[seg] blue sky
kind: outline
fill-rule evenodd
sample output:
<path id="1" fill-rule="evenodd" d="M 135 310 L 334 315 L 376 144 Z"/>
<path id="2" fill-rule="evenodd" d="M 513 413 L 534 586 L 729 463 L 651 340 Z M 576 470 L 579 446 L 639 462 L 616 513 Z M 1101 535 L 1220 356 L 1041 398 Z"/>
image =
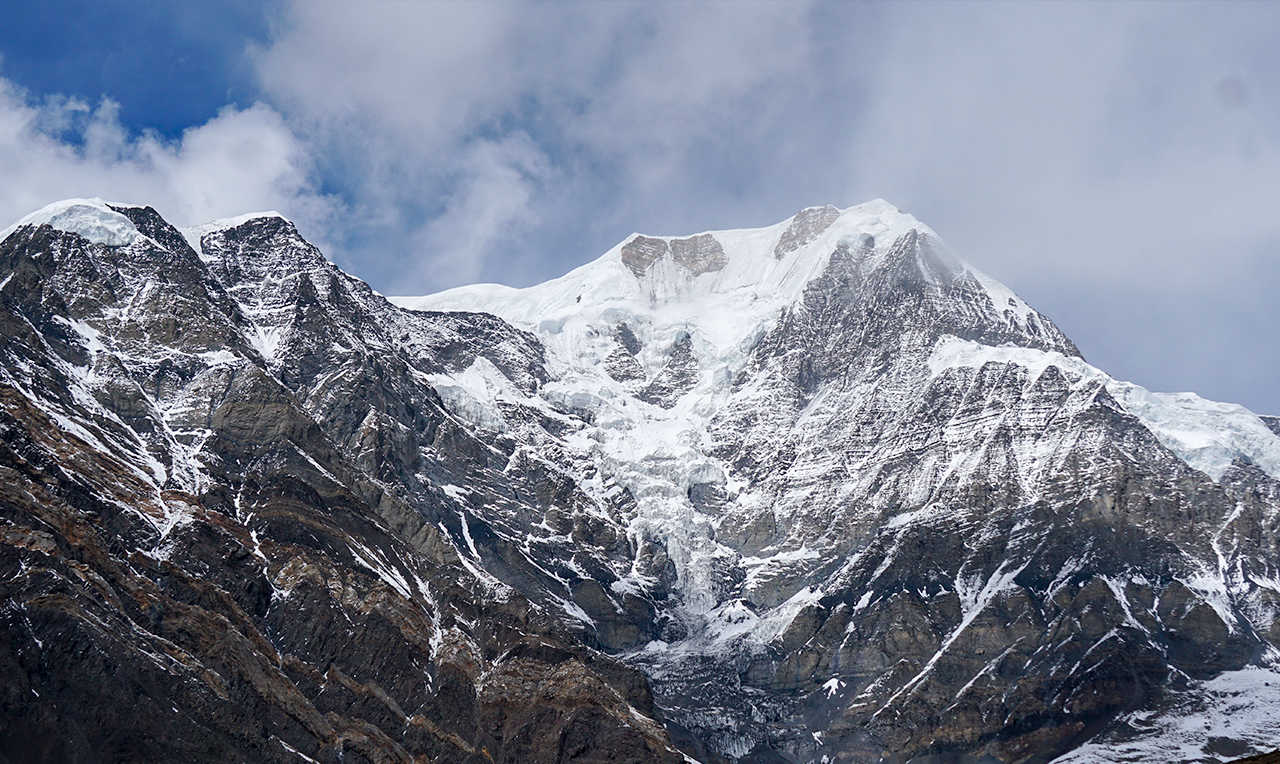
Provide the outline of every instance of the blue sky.
<path id="1" fill-rule="evenodd" d="M 267 44 L 270 39 L 270 15 L 259 2 L 124 2 L 117 0 L 82 2 L 7 0 L 0 8 L 3 20 L 0 30 L 0 75 L 27 88 L 34 97 L 73 96 L 94 104 L 106 96 L 121 104 L 123 121 L 135 129 L 151 129 L 170 139 L 180 138 L 183 129 L 212 120 L 225 105 L 250 106 L 260 95 L 253 66 L 245 54 L 247 44 Z"/>
<path id="2" fill-rule="evenodd" d="M 633 231 L 671 235 L 775 223 L 805 206 L 887 199 L 931 225 L 960 255 L 1010 286 L 1063 327 L 1093 364 L 1155 390 L 1188 391 L 1280 415 L 1280 87 L 1280 5 L 1272 3 L 781 3 L 49 2 L 5 1 L 0 15 L 0 226 L 56 199 L 85 195 L 153 205 L 180 226 L 266 208 L 286 213 L 339 264 L 386 294 L 422 293 L 479 280 L 525 285 L 553 277 L 597 256 Z"/>

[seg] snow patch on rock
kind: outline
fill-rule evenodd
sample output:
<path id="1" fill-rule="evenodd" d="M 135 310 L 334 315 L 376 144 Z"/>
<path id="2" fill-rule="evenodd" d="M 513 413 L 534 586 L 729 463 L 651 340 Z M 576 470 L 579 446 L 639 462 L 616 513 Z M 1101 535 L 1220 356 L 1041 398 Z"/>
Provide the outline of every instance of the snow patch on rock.
<path id="1" fill-rule="evenodd" d="M 1160 711 L 1137 711 L 1124 717 L 1123 724 L 1098 738 L 1054 760 L 1055 764 L 1108 764 L 1119 761 L 1162 762 L 1169 764 L 1188 764 L 1210 760 L 1230 760 L 1273 751 L 1280 736 L 1280 671 L 1273 667 L 1248 667 L 1238 671 L 1226 672 L 1208 681 L 1193 683 L 1191 689 L 1174 695 Z"/>
<path id="2" fill-rule="evenodd" d="M 202 237 L 210 233 L 232 229 L 251 221 L 263 218 L 279 218 L 287 221 L 286 217 L 275 211 L 266 211 L 246 214 L 228 218 L 220 219 L 196 226 L 180 228 L 179 231 L 196 253 L 203 259 L 206 259 L 201 244 Z"/>
<path id="3" fill-rule="evenodd" d="M 947 336 L 937 344 L 929 361 L 930 370 L 936 376 L 948 369 L 959 367 L 979 368 L 990 362 L 1019 365 L 1027 369 L 1032 380 L 1052 366 L 1067 374 L 1077 385 L 1092 382 L 1100 383 L 1124 409 L 1139 419 L 1157 439 L 1190 466 L 1219 481 L 1238 459 L 1253 463 L 1273 477 L 1280 479 L 1280 440 L 1257 415 L 1239 405 L 1210 401 L 1192 393 L 1153 393 L 1135 384 L 1118 380 L 1078 358 L 1069 357 L 1060 353 L 1015 346 L 995 347 Z"/>

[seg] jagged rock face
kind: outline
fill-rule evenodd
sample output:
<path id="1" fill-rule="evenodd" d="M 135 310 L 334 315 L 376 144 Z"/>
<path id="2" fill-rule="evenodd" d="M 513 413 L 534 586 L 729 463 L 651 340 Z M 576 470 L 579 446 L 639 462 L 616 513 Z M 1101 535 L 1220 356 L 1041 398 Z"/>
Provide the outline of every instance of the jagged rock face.
<path id="1" fill-rule="evenodd" d="M 369 475 L 396 488 L 422 514 L 445 528 L 465 555 L 547 607 L 574 601 L 595 618 L 571 623 L 592 644 L 619 647 L 649 637 L 652 605 L 634 597 L 622 603 L 623 613 L 593 590 L 611 584 L 632 560 L 625 535 L 618 533 L 613 501 L 589 498 L 565 472 L 576 467 L 553 440 L 582 426 L 570 405 L 563 413 L 505 404 L 492 407 L 453 398 L 445 376 L 485 368 L 488 383 L 532 396 L 548 378 L 539 341 L 489 314 L 401 311 L 375 295 L 366 285 L 338 271 L 281 218 L 264 218 L 202 237 L 203 258 L 254 318 L 270 356 L 268 364 L 326 432 Z M 437 390 L 449 400 L 475 430 L 443 416 Z M 577 545 L 577 554 L 566 559 L 554 540 L 564 534 Z M 284 274 L 277 282 L 266 274 Z"/>
<path id="2" fill-rule="evenodd" d="M 604 360 L 604 368 L 607 374 L 616 381 L 626 384 L 630 382 L 643 382 L 645 378 L 644 368 L 635 357 L 640 351 L 643 346 L 623 321 L 613 328 L 613 336 L 617 345 Z"/>
<path id="3" fill-rule="evenodd" d="M 454 496 L 501 457 L 445 409 L 427 376 L 484 361 L 530 391 L 545 379 L 538 342 L 490 316 L 412 314 L 395 308 L 328 264 L 284 220 L 265 216 L 207 231 L 199 253 L 151 209 L 97 205 L 88 211 L 129 236 L 109 238 L 35 225 L 21 227 L 0 244 L 0 358 L 0 557 L 3 700 L 0 753 L 8 761 L 659 761 L 678 762 L 641 675 L 583 644 L 583 635 L 477 566 L 489 547 L 456 543 L 484 525 Z M 487 490 L 535 492 L 548 481 L 518 476 Z M 562 486 L 557 508 L 573 524 L 571 489 Z M 530 455 L 526 475 L 547 468 Z"/>
<path id="4" fill-rule="evenodd" d="M 19 229 L 0 246 L 6 430 L 3 542 L 9 642 L 9 751 L 70 720 L 101 735 L 119 720 L 84 722 L 89 703 L 128 707 L 120 687 L 70 686 L 71 665 L 128 677 L 128 691 L 164 712 L 125 728 L 156 741 L 201 741 L 142 757 L 273 760 L 422 757 L 453 761 L 672 760 L 671 738 L 700 761 L 1044 761 L 1086 742 L 1145 735 L 1137 720 L 1251 665 L 1271 666 L 1280 629 L 1276 538 L 1280 444 L 1274 421 L 1192 397 L 1155 395 L 1096 371 L 1049 320 L 950 253 L 929 229 L 880 201 L 845 211 L 814 207 L 772 228 L 674 238 L 634 237 L 592 264 L 531 290 L 465 289 L 391 304 L 331 265 L 281 217 L 260 216 L 178 232 L 147 208 L 120 207 Z M 1218 736 L 1215 751 L 1254 745 Z M 88 733 L 65 752 L 102 745 Z M 41 650 L 67 643 L 56 663 Z"/>
<path id="5" fill-rule="evenodd" d="M 692 341 L 688 335 L 682 335 L 674 343 L 669 360 L 636 397 L 640 400 L 667 409 L 673 408 L 684 394 L 690 391 L 697 383 L 699 369 L 692 347 Z"/>

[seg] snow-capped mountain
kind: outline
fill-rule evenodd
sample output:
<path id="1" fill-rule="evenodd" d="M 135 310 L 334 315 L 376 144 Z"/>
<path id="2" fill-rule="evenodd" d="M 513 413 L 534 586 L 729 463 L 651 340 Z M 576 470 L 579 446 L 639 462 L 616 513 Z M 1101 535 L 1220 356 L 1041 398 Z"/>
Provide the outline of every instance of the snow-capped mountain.
<path id="1" fill-rule="evenodd" d="M 1008 760 L 1068 749 L 1170 682 L 1180 672 L 1202 677 L 1273 654 L 1275 615 L 1274 501 L 1280 441 L 1264 421 L 1239 407 L 1146 391 L 1090 367 L 1058 328 L 1003 287 L 949 254 L 934 232 L 881 200 L 847 210 L 810 209 L 772 228 L 675 238 L 632 237 L 600 259 L 552 282 L 523 290 L 481 285 L 395 303 L 412 308 L 483 310 L 541 338 L 552 380 L 522 404 L 576 411 L 585 425 L 565 442 L 636 499 L 622 524 L 635 549 L 660 548 L 674 568 L 664 583 L 642 553 L 610 588 L 656 592 L 676 622 L 646 645 L 614 645 L 647 670 L 677 720 L 706 734 L 724 752 L 741 756 L 764 742 L 809 761 L 842 749 L 913 755 L 984 751 Z M 509 390 L 455 376 L 448 400 L 481 427 Z"/>
<path id="2" fill-rule="evenodd" d="M 812 207 L 771 228 L 670 237 L 636 235 L 566 276 L 525 290 L 486 284 L 389 301 L 331 265 L 279 215 L 252 215 L 178 232 L 149 209 L 76 199 L 38 211 L 0 235 L 0 293 L 6 315 L 3 381 L 31 440 L 43 422 L 75 443 L 41 446 L 65 474 L 146 520 L 113 555 L 159 561 L 235 600 L 238 576 L 256 582 L 270 597 L 240 611 L 281 662 L 285 644 L 319 676 L 331 664 L 380 701 L 377 720 L 285 671 L 301 699 L 351 725 L 370 723 L 408 755 L 450 756 L 406 743 L 408 730 L 478 760 L 590 760 L 634 749 L 660 761 L 674 744 L 699 761 L 1051 760 L 1095 761 L 1142 749 L 1173 761 L 1262 750 L 1265 736 L 1214 729 L 1198 743 L 1176 719 L 1214 719 L 1212 698 L 1276 675 L 1280 578 L 1276 560 L 1280 424 L 1231 405 L 1147 391 L 1091 367 L 1052 322 L 950 252 L 932 230 L 881 200 L 845 210 Z M 362 575 L 419 617 L 425 646 L 373 661 L 333 651 L 334 608 L 362 625 L 346 650 L 359 651 L 374 611 L 333 581 Z M 215 529 L 244 550 L 244 572 L 226 572 L 175 538 Z M 502 715 L 515 675 L 561 713 L 514 727 Z M 311 731 L 264 730 L 257 747 L 318 757 L 343 748 Z M 9 630 L 44 649 L 28 598 L 10 594 Z M 614 694 L 604 702 L 546 677 L 570 666 Z M 10 541 L 16 579 L 34 587 L 36 551 Z M 124 483 L 92 471 L 78 453 L 111 455 Z M 283 524 L 258 506 L 304 505 L 307 520 Z M 328 580 L 325 609 L 298 593 L 307 580 Z M 11 448 L 4 465 L 39 483 L 22 451 Z M 1280 714 L 1280 695 L 1255 699 L 1257 719 Z M 465 715 L 439 710 L 457 692 L 472 698 Z M 329 573 L 302 576 L 299 545 Z M 436 684 L 445 667 L 464 677 L 450 693 Z M 545 745 L 518 747 L 534 729 Z M 619 664 L 644 672 L 649 691 Z"/>

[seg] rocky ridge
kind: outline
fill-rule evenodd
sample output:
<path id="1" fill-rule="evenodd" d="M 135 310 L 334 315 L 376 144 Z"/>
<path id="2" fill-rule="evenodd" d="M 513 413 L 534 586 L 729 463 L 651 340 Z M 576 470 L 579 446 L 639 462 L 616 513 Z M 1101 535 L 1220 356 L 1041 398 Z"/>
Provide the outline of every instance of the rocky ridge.
<path id="1" fill-rule="evenodd" d="M 376 320 L 403 315 L 359 282 L 335 270 L 279 216 L 259 216 L 205 228 L 192 246 L 151 209 L 85 201 L 7 233 L 0 247 L 2 454 L 0 458 L 0 573 L 4 643 L 0 753 L 6 761 L 152 761 L 494 762 L 557 761 L 678 761 L 641 675 L 588 647 L 544 610 L 457 553 L 473 521 L 446 487 L 454 474 L 483 475 L 498 456 L 449 414 L 426 377 L 477 360 L 460 336 L 485 338 L 485 355 L 519 383 L 535 387 L 542 372 L 523 355 L 535 343 L 491 316 L 405 316 L 409 324 Z M 388 340 L 411 328 L 416 342 L 392 348 Z M 343 317 L 360 316 L 369 326 L 343 332 Z"/>

